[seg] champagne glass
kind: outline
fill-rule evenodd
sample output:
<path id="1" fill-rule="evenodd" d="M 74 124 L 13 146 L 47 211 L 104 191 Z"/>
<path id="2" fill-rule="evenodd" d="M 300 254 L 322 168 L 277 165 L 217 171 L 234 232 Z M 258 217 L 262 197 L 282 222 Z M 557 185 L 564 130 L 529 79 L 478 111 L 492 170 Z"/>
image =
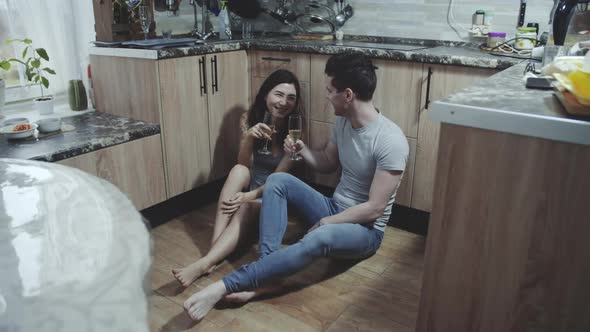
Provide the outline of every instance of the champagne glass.
<path id="1" fill-rule="evenodd" d="M 290 117 L 289 115 L 288 125 L 289 135 L 294 143 L 301 139 L 302 123 L 302 119 L 300 115 L 291 115 Z M 302 157 L 296 152 L 294 152 L 291 156 L 291 160 L 297 161 L 302 160 Z"/>
<path id="2" fill-rule="evenodd" d="M 274 130 L 274 126 L 272 122 L 272 117 L 270 112 L 265 112 L 263 123 L 269 126 L 270 127 L 273 132 Z M 258 150 L 258 153 L 265 155 L 269 155 L 273 153 L 268 149 L 268 144 L 270 140 L 266 140 L 264 145 L 262 149 Z"/>
<path id="3" fill-rule="evenodd" d="M 140 21 L 142 30 L 143 30 L 144 35 L 144 39 L 147 40 L 148 38 L 149 29 L 151 24 L 149 8 L 148 6 L 143 5 L 138 7 Z"/>

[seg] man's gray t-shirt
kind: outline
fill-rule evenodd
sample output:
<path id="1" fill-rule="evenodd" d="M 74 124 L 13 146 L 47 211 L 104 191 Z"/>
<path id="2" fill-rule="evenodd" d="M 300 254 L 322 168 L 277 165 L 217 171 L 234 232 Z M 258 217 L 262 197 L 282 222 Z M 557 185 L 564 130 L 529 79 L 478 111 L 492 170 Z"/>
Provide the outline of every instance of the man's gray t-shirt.
<path id="1" fill-rule="evenodd" d="M 366 126 L 359 128 L 352 128 L 350 121 L 343 117 L 337 117 L 330 140 L 337 145 L 340 163 L 342 168 L 342 174 L 333 197 L 337 205 L 345 209 L 368 201 L 370 189 L 376 169 L 385 170 L 404 171 L 408 159 L 409 149 L 407 140 L 401 129 L 394 123 L 379 113 L 378 118 Z M 383 231 L 388 221 L 399 184 L 389 200 L 383 215 L 374 221 L 374 228 Z"/>

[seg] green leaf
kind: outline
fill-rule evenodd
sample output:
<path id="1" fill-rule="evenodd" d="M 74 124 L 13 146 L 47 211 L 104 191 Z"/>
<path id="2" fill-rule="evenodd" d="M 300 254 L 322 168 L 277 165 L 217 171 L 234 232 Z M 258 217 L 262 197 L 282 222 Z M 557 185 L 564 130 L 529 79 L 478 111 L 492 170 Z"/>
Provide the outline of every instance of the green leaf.
<path id="1" fill-rule="evenodd" d="M 26 48 L 23 50 L 22 57 L 23 59 L 26 58 L 27 52 L 28 52 L 28 48 Z"/>
<path id="2" fill-rule="evenodd" d="M 0 62 L 0 68 L 7 71 L 10 70 L 11 65 L 8 61 L 4 60 Z"/>
<path id="3" fill-rule="evenodd" d="M 39 75 L 35 75 L 33 79 L 34 82 L 37 83 L 39 82 L 40 78 L 40 76 Z"/>
<path id="4" fill-rule="evenodd" d="M 32 40 L 30 39 L 26 39 L 22 40 L 25 44 L 32 44 Z"/>
<path id="5" fill-rule="evenodd" d="M 33 74 L 31 67 L 27 67 L 25 73 L 26 76 L 28 81 L 32 81 L 33 79 L 34 72 Z"/>
<path id="6" fill-rule="evenodd" d="M 35 59 L 31 61 L 31 66 L 34 68 L 39 68 L 40 66 L 40 61 L 39 59 Z"/>
<path id="7" fill-rule="evenodd" d="M 41 69 L 49 73 L 50 74 L 55 75 L 56 73 L 55 71 L 49 68 L 45 67 L 46 68 Z"/>
<path id="8" fill-rule="evenodd" d="M 43 86 L 47 89 L 49 86 L 49 82 L 47 78 L 43 77 L 41 77 L 42 83 Z"/>
<path id="9" fill-rule="evenodd" d="M 44 59 L 44 60 L 49 61 L 49 57 L 45 49 L 41 48 L 37 48 L 36 51 L 39 56 Z"/>

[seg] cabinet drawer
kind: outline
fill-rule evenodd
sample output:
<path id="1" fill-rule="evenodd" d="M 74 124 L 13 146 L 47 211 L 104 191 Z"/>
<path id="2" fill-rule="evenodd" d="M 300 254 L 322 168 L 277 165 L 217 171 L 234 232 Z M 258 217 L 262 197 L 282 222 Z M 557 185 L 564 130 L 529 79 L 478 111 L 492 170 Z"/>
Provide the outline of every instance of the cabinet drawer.
<path id="1" fill-rule="evenodd" d="M 300 81 L 306 82 L 310 82 L 310 57 L 308 54 L 298 53 L 273 52 L 265 51 L 250 51 L 249 54 L 251 76 L 258 77 L 266 77 L 276 70 L 279 69 L 284 69 L 292 72 L 297 76 Z"/>

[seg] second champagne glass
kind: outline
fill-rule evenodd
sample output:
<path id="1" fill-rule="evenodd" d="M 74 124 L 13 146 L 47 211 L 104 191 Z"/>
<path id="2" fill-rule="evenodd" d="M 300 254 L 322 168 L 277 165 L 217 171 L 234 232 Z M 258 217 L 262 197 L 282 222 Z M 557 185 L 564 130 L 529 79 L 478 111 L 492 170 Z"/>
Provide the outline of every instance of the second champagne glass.
<path id="1" fill-rule="evenodd" d="M 144 39 L 147 40 L 148 38 L 149 29 L 151 24 L 149 8 L 148 6 L 143 5 L 138 7 L 140 21 L 142 30 L 143 30 L 144 35 Z"/>
<path id="2" fill-rule="evenodd" d="M 302 125 L 302 119 L 300 115 L 291 115 L 290 117 L 289 115 L 288 125 L 289 135 L 293 141 L 294 142 L 296 142 L 301 139 Z M 300 153 L 293 153 L 291 156 L 291 160 L 297 161 L 302 160 L 302 157 L 298 154 Z"/>

